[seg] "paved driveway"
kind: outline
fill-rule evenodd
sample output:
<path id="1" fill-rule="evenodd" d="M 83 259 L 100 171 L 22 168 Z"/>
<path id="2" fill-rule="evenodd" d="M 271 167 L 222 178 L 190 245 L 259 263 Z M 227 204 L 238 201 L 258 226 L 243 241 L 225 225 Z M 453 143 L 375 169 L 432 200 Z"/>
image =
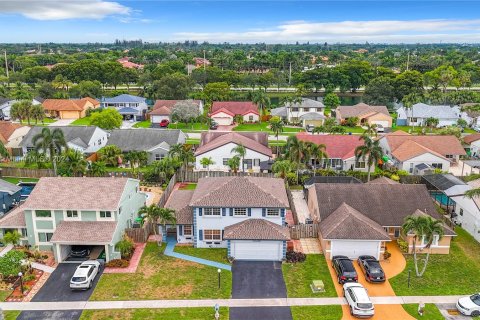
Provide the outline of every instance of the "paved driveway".
<path id="1" fill-rule="evenodd" d="M 48 125 L 49 126 L 68 126 L 77 119 L 60 119 Z"/>
<path id="2" fill-rule="evenodd" d="M 232 298 L 236 299 L 267 298 L 287 298 L 286 286 L 284 281 L 280 262 L 235 261 L 232 270 L 233 273 Z M 241 308 L 230 308 L 230 320 L 237 320 L 260 319 L 265 320 L 292 320 L 291 312 L 289 307 L 243 307 Z"/>

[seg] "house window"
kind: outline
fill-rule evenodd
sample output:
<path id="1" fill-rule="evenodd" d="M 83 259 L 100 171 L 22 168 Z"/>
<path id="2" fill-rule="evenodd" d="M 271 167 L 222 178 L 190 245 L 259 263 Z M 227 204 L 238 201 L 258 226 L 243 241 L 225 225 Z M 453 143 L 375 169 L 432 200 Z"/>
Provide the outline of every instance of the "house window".
<path id="1" fill-rule="evenodd" d="M 413 169 L 414 165 L 413 163 L 410 163 L 409 173 L 413 173 Z"/>
<path id="2" fill-rule="evenodd" d="M 446 157 L 448 159 L 453 159 L 454 156 L 453 155 L 447 154 Z"/>
<path id="3" fill-rule="evenodd" d="M 462 216 L 463 216 L 463 210 L 464 209 L 460 208 L 459 215 Z"/>
<path id="4" fill-rule="evenodd" d="M 250 115 L 249 117 L 249 121 L 253 121 L 254 119 L 253 115 Z"/>
<path id="5" fill-rule="evenodd" d="M 38 235 L 39 242 L 49 242 L 51 238 L 53 235 L 53 233 L 41 232 L 39 232 Z"/>
<path id="6" fill-rule="evenodd" d="M 438 246 L 439 240 L 439 235 L 435 235 L 434 234 L 433 239 L 431 246 Z M 421 246 L 422 244 L 422 246 L 426 246 L 428 242 L 426 237 L 424 236 L 422 236 Z"/>
<path id="7" fill-rule="evenodd" d="M 27 238 L 28 236 L 27 230 L 26 228 L 22 228 L 21 231 L 22 238 Z"/>
<path id="8" fill-rule="evenodd" d="M 299 108 L 297 107 L 292 107 L 291 110 L 293 112 L 298 112 L 299 110 Z"/>
<path id="9" fill-rule="evenodd" d="M 247 169 L 252 169 L 252 159 L 245 159 L 243 163 L 244 163 L 244 168 Z"/>
<path id="10" fill-rule="evenodd" d="M 99 144 L 97 145 L 101 145 L 102 143 L 102 139 L 99 139 L 97 143 Z"/>
<path id="11" fill-rule="evenodd" d="M 51 217 L 51 211 L 49 210 L 36 210 L 35 213 L 36 217 Z"/>
<path id="12" fill-rule="evenodd" d="M 411 122 L 417 123 L 415 122 L 417 122 L 417 118 L 411 118 Z"/>
<path id="13" fill-rule="evenodd" d="M 158 161 L 162 160 L 164 157 L 164 155 L 162 154 L 155 154 L 155 160 Z"/>
<path id="14" fill-rule="evenodd" d="M 192 234 L 192 226 L 190 225 L 184 225 L 183 228 L 183 232 L 185 236 L 191 236 Z"/>
<path id="15" fill-rule="evenodd" d="M 359 169 L 363 169 L 366 168 L 366 164 L 365 161 L 356 161 L 355 164 L 355 168 Z"/>
<path id="16" fill-rule="evenodd" d="M 442 163 L 433 163 L 430 165 L 434 168 L 438 169 L 442 169 L 443 166 Z"/>
<path id="17" fill-rule="evenodd" d="M 66 211 L 67 217 L 68 218 L 78 218 L 78 211 L 76 210 L 68 210 Z"/>
<path id="18" fill-rule="evenodd" d="M 209 240 L 221 240 L 221 230 L 204 230 L 204 240 L 208 241 Z"/>
<path id="19" fill-rule="evenodd" d="M 267 208 L 266 213 L 266 215 L 270 217 L 279 216 L 279 209 L 277 208 Z"/>
<path id="20" fill-rule="evenodd" d="M 228 164 L 229 158 L 223 158 L 223 164 L 224 166 L 228 166 Z"/>
<path id="21" fill-rule="evenodd" d="M 247 214 L 247 209 L 245 208 L 234 208 L 234 216 L 246 216 Z"/>
<path id="22" fill-rule="evenodd" d="M 395 228 L 394 233 L 394 237 L 397 238 L 400 236 L 400 229 L 399 228 Z"/>
<path id="23" fill-rule="evenodd" d="M 260 159 L 255 159 L 253 160 L 253 164 L 255 167 L 259 167 L 260 165 Z"/>
<path id="24" fill-rule="evenodd" d="M 112 216 L 112 212 L 110 211 L 100 211 L 100 218 L 111 218 Z"/>
<path id="25" fill-rule="evenodd" d="M 204 213 L 202 213 L 206 216 L 220 216 L 221 212 L 220 208 L 205 208 L 203 209 Z"/>

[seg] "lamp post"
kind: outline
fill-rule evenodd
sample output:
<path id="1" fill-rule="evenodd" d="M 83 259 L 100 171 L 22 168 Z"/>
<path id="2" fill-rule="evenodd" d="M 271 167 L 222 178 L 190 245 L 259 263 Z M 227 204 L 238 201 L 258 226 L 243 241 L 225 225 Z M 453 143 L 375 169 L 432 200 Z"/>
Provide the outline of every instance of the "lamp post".
<path id="1" fill-rule="evenodd" d="M 23 273 L 21 272 L 19 272 L 18 275 L 20 279 L 20 286 L 22 295 L 22 297 L 24 293 L 23 286 Z"/>
<path id="2" fill-rule="evenodd" d="M 218 274 L 218 287 L 220 290 L 221 278 L 221 269 L 219 269 L 217 270 Z"/>

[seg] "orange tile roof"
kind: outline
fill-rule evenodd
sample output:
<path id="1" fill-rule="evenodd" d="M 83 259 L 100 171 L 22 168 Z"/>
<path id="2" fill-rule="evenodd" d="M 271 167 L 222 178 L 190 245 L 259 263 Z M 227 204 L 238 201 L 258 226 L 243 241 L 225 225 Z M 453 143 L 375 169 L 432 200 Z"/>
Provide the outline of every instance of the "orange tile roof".
<path id="1" fill-rule="evenodd" d="M 0 121 L 0 140 L 2 140 L 2 142 L 6 143 L 11 135 L 12 135 L 14 131 L 23 126 L 20 124 L 14 123 L 6 121 Z"/>
<path id="2" fill-rule="evenodd" d="M 426 147 L 421 145 L 414 141 L 410 140 L 407 140 L 398 147 L 391 152 L 393 156 L 400 161 L 404 161 L 426 153 L 430 153 L 446 160 L 445 156 L 442 155 Z"/>
<path id="3" fill-rule="evenodd" d="M 42 104 L 45 110 L 52 111 L 81 111 L 85 110 L 86 104 L 87 102 L 91 102 L 95 106 L 99 105 L 99 101 L 89 97 L 79 99 L 46 99 Z"/>

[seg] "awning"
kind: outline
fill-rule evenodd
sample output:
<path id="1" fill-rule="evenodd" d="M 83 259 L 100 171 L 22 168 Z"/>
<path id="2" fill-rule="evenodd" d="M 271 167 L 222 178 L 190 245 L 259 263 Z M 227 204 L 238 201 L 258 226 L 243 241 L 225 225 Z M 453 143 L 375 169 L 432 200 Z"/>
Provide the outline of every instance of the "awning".
<path id="1" fill-rule="evenodd" d="M 50 242 L 54 243 L 76 245 L 104 245 L 112 243 L 117 223 L 116 221 L 61 221 L 57 226 L 50 241 Z"/>

